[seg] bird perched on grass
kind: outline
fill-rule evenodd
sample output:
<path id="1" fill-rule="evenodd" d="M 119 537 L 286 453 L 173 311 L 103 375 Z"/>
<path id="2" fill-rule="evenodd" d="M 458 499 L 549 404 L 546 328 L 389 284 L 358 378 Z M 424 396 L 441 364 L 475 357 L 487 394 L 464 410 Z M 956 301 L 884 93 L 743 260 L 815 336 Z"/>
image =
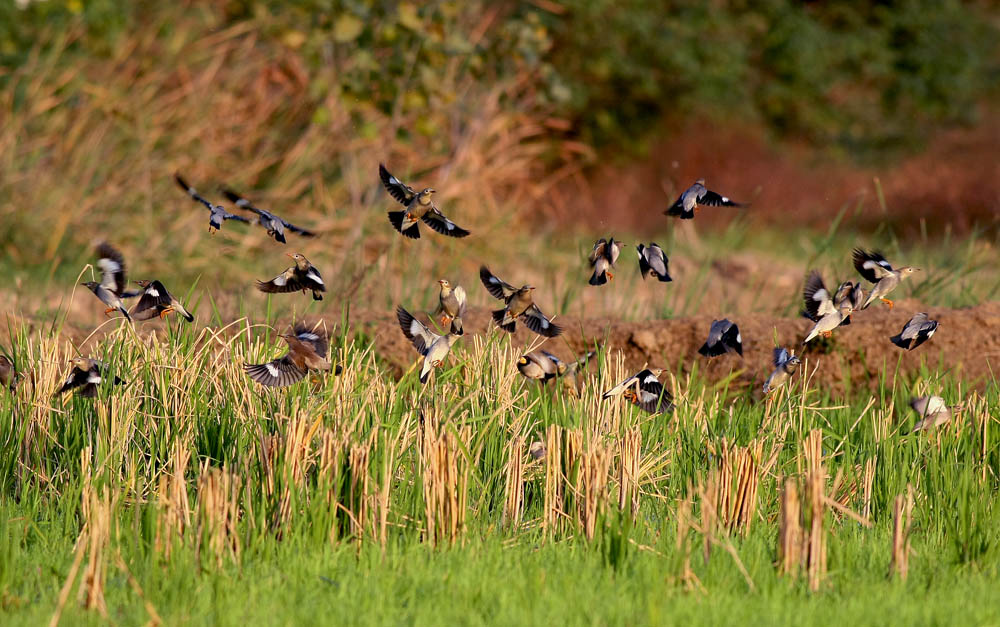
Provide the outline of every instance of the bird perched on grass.
<path id="1" fill-rule="evenodd" d="M 916 313 L 904 326 L 900 333 L 889 338 L 893 343 L 904 350 L 913 350 L 931 338 L 937 330 L 938 322 L 930 319 L 926 313 Z"/>
<path id="2" fill-rule="evenodd" d="M 588 283 L 595 286 L 606 284 L 614 276 L 610 270 L 614 268 L 620 253 L 620 243 L 612 237 L 608 240 L 601 238 L 596 242 L 588 258 L 589 262 L 594 271 Z"/>
<path id="3" fill-rule="evenodd" d="M 319 301 L 323 299 L 322 292 L 326 292 L 326 286 L 318 270 L 302 255 L 298 253 L 286 253 L 296 263 L 274 278 L 269 281 L 257 281 L 257 289 L 266 293 L 287 293 L 301 291 L 305 293 L 311 289 L 314 300 Z"/>
<path id="4" fill-rule="evenodd" d="M 485 265 L 480 267 L 480 277 L 483 284 L 492 296 L 505 302 L 505 308 L 492 312 L 493 319 L 501 329 L 510 333 L 515 331 L 515 322 L 518 318 L 532 331 L 545 337 L 557 337 L 562 331 L 561 327 L 551 322 L 534 303 L 532 294 L 536 287 L 529 285 L 524 285 L 520 288 L 516 288 L 493 275 Z"/>
<path id="5" fill-rule="evenodd" d="M 668 265 L 668 259 L 663 250 L 654 242 L 645 247 L 642 243 L 637 245 L 640 272 L 643 279 L 654 276 L 661 282 L 671 282 L 672 279 L 669 274 Z"/>
<path id="6" fill-rule="evenodd" d="M 333 369 L 327 358 L 328 338 L 324 330 L 297 323 L 292 332 L 278 336 L 288 344 L 288 351 L 285 355 L 264 364 L 244 364 L 244 369 L 253 381 L 269 387 L 283 387 L 291 385 L 305 378 L 310 370 L 329 371 Z M 342 369 L 338 365 L 333 373 L 340 374 Z"/>
<path id="7" fill-rule="evenodd" d="M 285 230 L 298 234 L 304 237 L 315 237 L 315 233 L 306 229 L 299 227 L 268 211 L 257 208 L 247 199 L 229 188 L 223 188 L 223 195 L 238 208 L 255 213 L 259 225 L 266 229 L 268 235 L 282 244 L 286 243 Z"/>
<path id="8" fill-rule="evenodd" d="M 249 223 L 249 220 L 241 216 L 228 212 L 223 206 L 213 204 L 203 197 L 178 174 L 175 172 L 175 180 L 180 187 L 194 200 L 204 205 L 210 211 L 209 220 L 209 233 L 214 234 L 214 232 L 222 228 L 222 224 L 227 220 L 235 220 L 240 222 Z"/>
<path id="9" fill-rule="evenodd" d="M 0 355 L 0 386 L 5 387 L 11 392 L 15 390 L 19 377 L 12 360 L 5 355 Z"/>
<path id="10" fill-rule="evenodd" d="M 139 295 L 139 291 L 127 291 L 126 268 L 123 256 L 120 252 L 106 242 L 101 242 L 97 248 L 97 254 L 99 258 L 96 264 L 101 273 L 101 283 L 90 281 L 81 284 L 92 291 L 107 307 L 105 316 L 118 309 L 130 323 L 131 318 L 122 300 Z"/>
<path id="11" fill-rule="evenodd" d="M 102 381 L 103 373 L 107 365 L 97 359 L 77 357 L 69 361 L 72 367 L 68 376 L 61 387 L 57 392 L 56 397 L 69 391 L 78 388 L 76 395 L 87 398 L 96 397 L 98 388 Z M 123 380 L 115 376 L 112 383 L 116 385 L 123 384 Z"/>
<path id="12" fill-rule="evenodd" d="M 818 271 L 813 270 L 807 278 L 803 292 L 806 316 L 816 323 L 803 342 L 804 345 L 817 336 L 830 337 L 834 329 L 843 324 L 849 324 L 849 317 L 854 310 L 855 304 L 863 294 L 850 282 L 842 283 L 835 296 L 831 297 Z"/>
<path id="13" fill-rule="evenodd" d="M 865 279 L 874 284 L 873 288 L 861 308 L 865 310 L 876 298 L 893 308 L 894 303 L 885 297 L 902 282 L 921 269 L 907 266 L 894 270 L 882 254 L 878 252 L 866 251 L 859 248 L 853 250 L 853 262 L 856 269 Z"/>
<path id="14" fill-rule="evenodd" d="M 678 198 L 663 214 L 678 217 L 682 219 L 693 219 L 700 206 L 717 206 L 740 207 L 745 206 L 715 192 L 708 190 L 705 186 L 704 178 L 697 180 L 694 184 L 682 193 Z"/>
<path id="15" fill-rule="evenodd" d="M 180 302 L 168 292 L 161 282 L 157 280 L 136 280 L 136 284 L 143 288 L 142 295 L 131 313 L 135 320 L 143 321 L 158 317 L 163 319 L 171 313 L 177 312 L 189 322 L 194 322 L 194 316 L 186 310 Z"/>
<path id="16" fill-rule="evenodd" d="M 727 319 L 714 320 L 711 325 L 708 338 L 704 345 L 697 351 L 702 355 L 710 358 L 734 351 L 742 357 L 742 338 L 737 325 Z"/>
<path id="17" fill-rule="evenodd" d="M 411 342 L 416 350 L 424 359 L 419 378 L 422 384 L 426 384 L 433 369 L 441 366 L 456 341 L 460 338 L 460 334 L 456 334 L 453 329 L 443 336 L 435 333 L 422 323 L 414 318 L 407 310 L 400 305 L 397 309 L 397 318 L 404 336 Z"/>
<path id="18" fill-rule="evenodd" d="M 606 399 L 616 396 L 622 396 L 645 411 L 653 414 L 670 413 L 675 409 L 671 392 L 667 391 L 658 378 L 664 370 L 655 368 L 653 369 L 645 369 L 618 384 L 603 394 L 601 399 Z"/>
<path id="19" fill-rule="evenodd" d="M 440 315 L 441 326 L 451 323 L 452 333 L 459 335 L 464 334 L 463 319 L 466 313 L 466 293 L 463 287 L 457 285 L 453 287 L 448 280 L 441 278 L 438 282 L 440 286 L 439 305 L 434 315 Z"/>
<path id="20" fill-rule="evenodd" d="M 780 347 L 776 347 L 773 352 L 773 357 L 772 362 L 775 368 L 768 378 L 763 387 L 763 393 L 766 395 L 784 384 L 794 373 L 801 362 L 799 358 L 794 355 L 794 351 L 790 353 L 787 349 Z"/>
<path id="21" fill-rule="evenodd" d="M 406 208 L 402 211 L 388 211 L 389 219 L 395 229 L 406 237 L 417 239 L 421 236 L 417 222 L 421 220 L 428 226 L 439 233 L 449 236 L 461 238 L 469 235 L 469 231 L 459 227 L 449 219 L 435 206 L 432 196 L 437 191 L 432 188 L 426 188 L 419 192 L 400 181 L 386 170 L 385 165 L 379 164 L 379 176 L 384 186 L 391 196 Z"/>
<path id="22" fill-rule="evenodd" d="M 944 425 L 950 421 L 954 413 L 961 411 L 963 407 L 962 403 L 953 407 L 948 407 L 944 399 L 939 396 L 925 396 L 912 398 L 909 406 L 921 417 L 910 430 L 911 433 L 917 431 L 926 430 Z"/>

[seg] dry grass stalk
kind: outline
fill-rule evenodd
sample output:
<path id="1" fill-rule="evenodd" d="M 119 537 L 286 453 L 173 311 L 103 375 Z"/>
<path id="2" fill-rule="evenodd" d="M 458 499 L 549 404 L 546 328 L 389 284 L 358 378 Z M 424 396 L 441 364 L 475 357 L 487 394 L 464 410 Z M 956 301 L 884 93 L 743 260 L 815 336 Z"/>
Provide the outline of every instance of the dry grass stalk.
<path id="1" fill-rule="evenodd" d="M 739 447 L 729 450 L 724 439 L 720 459 L 720 481 L 722 489 L 718 512 L 723 526 L 730 532 L 738 529 L 743 535 L 747 535 L 756 512 L 757 496 L 760 478 L 760 468 L 758 462 L 762 457 L 763 443 L 757 440 L 746 447 Z"/>
<path id="2" fill-rule="evenodd" d="M 563 429 L 556 425 L 550 425 L 547 430 L 545 443 L 546 453 L 544 458 L 545 478 L 543 525 L 546 535 L 551 537 L 565 515 L 563 509 L 564 476 L 562 470 L 562 437 Z"/>
<path id="3" fill-rule="evenodd" d="M 892 549 L 892 557 L 890 565 L 890 574 L 895 574 L 905 581 L 908 575 L 908 571 L 910 548 L 910 533 L 912 522 L 912 511 L 914 503 L 912 485 L 907 484 L 907 490 L 905 495 L 898 495 L 894 502 L 894 515 Z"/>
<path id="4" fill-rule="evenodd" d="M 91 486 L 87 485 L 82 496 L 84 526 L 83 535 L 87 550 L 87 558 L 78 592 L 78 600 L 86 609 L 98 611 L 102 617 L 107 618 L 107 609 L 104 597 L 104 587 L 106 576 L 106 561 L 105 552 L 110 541 L 110 532 L 112 501 L 106 486 L 101 490 L 100 497 Z"/>
<path id="5" fill-rule="evenodd" d="M 362 541 L 366 522 L 368 518 L 370 491 L 370 464 L 372 444 L 372 440 L 370 437 L 366 442 L 351 444 L 348 458 L 350 469 L 350 492 L 349 497 L 352 535 L 354 535 L 358 542 Z"/>
<path id="6" fill-rule="evenodd" d="M 785 481 L 781 494 L 780 507 L 778 559 L 780 572 L 785 575 L 798 576 L 803 562 L 802 551 L 804 545 L 803 540 L 803 532 L 801 524 L 802 515 L 797 483 L 794 478 L 788 477 Z"/>
<path id="7" fill-rule="evenodd" d="M 618 505 L 620 510 L 625 511 L 627 506 L 633 520 L 637 517 L 639 509 L 639 500 L 640 494 L 639 483 L 641 460 L 641 429 L 637 426 L 628 430 L 618 441 L 619 473 L 618 480 L 619 486 Z"/>
<path id="8" fill-rule="evenodd" d="M 502 520 L 505 525 L 515 527 L 520 523 L 523 512 L 524 486 L 524 459 L 526 447 L 526 436 L 516 436 L 508 443 L 507 450 L 508 461 L 505 470 L 505 501 Z"/>
<path id="9" fill-rule="evenodd" d="M 310 421 L 303 419 L 291 419 L 283 438 L 282 475 L 282 494 L 278 511 L 278 526 L 283 527 L 288 524 L 291 515 L 292 488 L 301 488 L 305 483 L 306 474 L 315 462 L 315 458 L 310 449 L 309 443 L 314 432 L 310 427 Z"/>
<path id="10" fill-rule="evenodd" d="M 336 544 L 340 537 L 340 527 L 337 517 L 337 513 L 341 507 L 341 498 L 340 491 L 345 447 L 343 442 L 331 429 L 324 429 L 320 436 L 319 457 L 317 479 L 317 485 L 326 486 L 325 500 L 331 515 L 331 523 L 329 533 L 330 544 Z"/>
<path id="11" fill-rule="evenodd" d="M 818 591 L 826 571 L 826 539 L 824 533 L 824 523 L 825 504 L 824 491 L 826 476 L 822 458 L 822 435 L 820 429 L 814 429 L 809 433 L 804 444 L 804 452 L 807 466 L 806 477 L 806 487 L 810 526 L 806 542 L 806 555 L 809 586 L 812 591 Z"/>
<path id="12" fill-rule="evenodd" d="M 472 431 L 467 427 L 460 428 L 458 436 L 450 430 L 441 432 L 436 416 L 431 413 L 425 418 L 421 448 L 421 471 L 425 506 L 426 526 L 425 538 L 435 546 L 446 540 L 453 545 L 459 538 L 464 529 L 466 510 L 469 467 L 458 438 L 468 443 Z"/>
<path id="13" fill-rule="evenodd" d="M 591 442 L 590 448 L 581 455 L 579 459 L 580 463 L 576 486 L 578 498 L 577 516 L 578 524 L 583 527 L 586 538 L 592 540 L 596 530 L 597 519 L 604 509 L 608 494 L 607 486 L 609 477 L 610 466 L 613 455 L 610 449 L 596 442 Z"/>
<path id="14" fill-rule="evenodd" d="M 865 461 L 862 483 L 862 516 L 866 519 L 870 519 L 871 513 L 872 491 L 877 463 L 877 455 Z"/>
<path id="15" fill-rule="evenodd" d="M 692 496 L 693 490 L 690 484 L 685 498 L 679 501 L 676 514 L 677 518 L 677 529 L 675 541 L 678 554 L 681 556 L 677 578 L 689 591 L 696 588 L 703 589 L 699 580 L 691 568 L 691 538 L 693 527 L 692 509 L 693 505 Z"/>
<path id="16" fill-rule="evenodd" d="M 197 532 L 196 559 L 200 560 L 201 547 L 207 543 L 218 567 L 222 567 L 223 559 L 228 556 L 238 564 L 240 557 L 241 547 L 237 526 L 239 513 L 240 478 L 226 470 L 210 467 L 207 461 L 201 465 L 197 483 Z"/>
<path id="17" fill-rule="evenodd" d="M 166 560 L 170 560 L 174 541 L 182 542 L 185 531 L 191 524 L 191 514 L 185 478 L 186 471 L 191 455 L 190 450 L 181 443 L 174 443 L 171 463 L 172 467 L 171 472 L 160 474 L 157 495 L 159 509 L 158 513 L 154 546 L 157 553 L 161 554 Z"/>
<path id="18" fill-rule="evenodd" d="M 710 559 L 712 542 L 718 534 L 720 497 L 720 470 L 714 469 L 708 473 L 707 478 L 697 477 L 697 490 L 700 500 L 701 530 L 703 541 L 703 556 L 706 563 Z"/>

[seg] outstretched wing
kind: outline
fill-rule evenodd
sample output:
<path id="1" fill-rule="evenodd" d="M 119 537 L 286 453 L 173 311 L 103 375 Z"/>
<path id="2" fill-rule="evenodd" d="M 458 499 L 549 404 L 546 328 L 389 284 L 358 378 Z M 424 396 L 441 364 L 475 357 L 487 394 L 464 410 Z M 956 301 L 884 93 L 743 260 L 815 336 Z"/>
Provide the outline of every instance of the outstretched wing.
<path id="1" fill-rule="evenodd" d="M 178 185 L 194 200 L 204 205 L 211 210 L 213 207 L 212 203 L 200 195 L 198 193 L 179 173 L 175 173 L 174 178 Z"/>
<path id="2" fill-rule="evenodd" d="M 542 312 L 534 303 L 525 310 L 521 319 L 528 328 L 534 332 L 545 337 L 555 337 L 562 333 L 562 328 L 555 324 L 546 316 Z"/>
<path id="3" fill-rule="evenodd" d="M 110 291 L 120 296 L 126 293 L 126 270 L 123 256 L 119 251 L 106 242 L 98 244 L 97 253 L 98 257 L 97 266 L 102 273 L 101 286 Z"/>
<path id="4" fill-rule="evenodd" d="M 636 385 L 640 377 L 647 373 L 651 374 L 649 370 L 644 370 L 628 378 L 607 391 L 602 395 L 602 399 L 606 399 L 614 396 L 618 396 L 625 392 L 628 389 Z"/>
<path id="5" fill-rule="evenodd" d="M 286 228 L 305 237 L 315 237 L 315 233 L 301 227 L 299 227 L 272 213 L 257 208 L 247 199 L 236 192 L 229 188 L 223 188 L 222 192 L 226 197 L 238 207 L 278 221 Z"/>
<path id="6" fill-rule="evenodd" d="M 162 284 L 158 280 L 154 280 L 145 288 L 138 302 L 131 312 L 132 316 L 136 316 L 147 310 L 170 306 L 172 302 L 171 296 Z M 139 317 L 140 320 L 145 318 Z"/>
<path id="7" fill-rule="evenodd" d="M 401 305 L 397 309 L 397 316 L 401 329 L 406 337 L 421 355 L 426 355 L 428 349 L 435 341 L 441 337 L 429 330 L 426 326 L 416 319 L 406 310 Z"/>
<path id="8" fill-rule="evenodd" d="M 790 357 L 789 353 L 786 348 L 780 347 L 776 347 L 773 351 L 773 357 L 772 362 L 775 367 L 780 367 L 789 361 Z"/>
<path id="9" fill-rule="evenodd" d="M 718 206 L 743 207 L 744 204 L 736 202 L 711 190 L 706 189 L 703 195 L 700 196 L 697 200 L 698 204 L 705 206 Z"/>
<path id="10" fill-rule="evenodd" d="M 826 288 L 819 272 L 814 270 L 808 277 L 803 291 L 803 295 L 807 314 L 811 319 L 815 321 L 828 314 L 836 313 L 836 309 L 830 294 Z"/>
<path id="11" fill-rule="evenodd" d="M 319 327 L 314 328 L 299 322 L 294 328 L 293 333 L 299 340 L 306 344 L 310 345 L 319 357 L 326 358 L 329 344 L 327 335 L 323 329 Z"/>
<path id="12" fill-rule="evenodd" d="M 480 271 L 480 278 L 482 283 L 493 297 L 500 300 L 506 300 L 516 291 L 515 287 L 501 280 L 496 276 L 485 266 L 481 266 Z"/>
<path id="13" fill-rule="evenodd" d="M 286 293 L 299 291 L 308 288 L 304 284 L 299 281 L 295 272 L 295 267 L 291 267 L 271 280 L 266 282 L 257 280 L 257 289 L 266 293 Z"/>
<path id="14" fill-rule="evenodd" d="M 892 271 L 892 267 L 881 253 L 876 251 L 866 251 L 856 247 L 853 252 L 853 263 L 856 269 L 864 278 L 870 282 L 875 283 L 886 276 Z"/>
<path id="15" fill-rule="evenodd" d="M 588 260 L 591 266 L 595 265 L 598 259 L 604 257 L 607 244 L 607 242 L 603 237 L 597 241 L 588 257 Z"/>
<path id="16" fill-rule="evenodd" d="M 470 232 L 458 226 L 445 216 L 435 207 L 434 207 L 422 217 L 423 222 L 438 233 L 449 236 L 459 238 L 468 236 Z"/>
<path id="17" fill-rule="evenodd" d="M 271 387 L 284 387 L 295 383 L 301 380 L 306 376 L 306 372 L 300 369 L 286 355 L 265 364 L 244 364 L 244 369 L 253 380 L 263 385 Z"/>
<path id="18" fill-rule="evenodd" d="M 458 304 L 457 313 L 457 318 L 462 318 L 466 315 L 467 307 L 467 299 L 465 289 L 461 286 L 457 286 L 452 290 Z"/>
<path id="19" fill-rule="evenodd" d="M 389 172 L 381 162 L 379 165 L 379 176 L 384 186 L 391 196 L 398 202 L 404 205 L 408 204 L 416 194 L 415 190 L 400 181 Z"/>

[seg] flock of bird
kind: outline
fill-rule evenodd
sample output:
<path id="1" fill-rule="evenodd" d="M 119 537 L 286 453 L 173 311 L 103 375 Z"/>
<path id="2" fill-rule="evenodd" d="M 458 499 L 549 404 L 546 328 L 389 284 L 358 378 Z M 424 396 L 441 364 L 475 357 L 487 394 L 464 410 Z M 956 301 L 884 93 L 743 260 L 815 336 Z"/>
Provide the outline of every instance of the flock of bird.
<path id="1" fill-rule="evenodd" d="M 821 336 L 830 337 L 836 328 L 850 324 L 852 315 L 879 300 L 893 307 L 887 295 L 919 269 L 907 266 L 895 270 L 881 253 L 854 249 L 853 264 L 858 273 L 873 286 L 866 292 L 861 282 L 845 281 L 831 294 L 818 271 L 810 272 L 803 291 L 804 315 L 814 323 L 803 344 Z M 195 319 L 159 280 L 135 280 L 138 289 L 128 289 L 124 256 L 109 243 L 98 244 L 96 266 L 102 280 L 82 283 L 106 306 L 105 315 L 117 311 L 129 322 L 163 318 L 175 312 L 191 323 Z M 419 380 L 425 385 L 435 368 L 442 366 L 453 345 L 463 336 L 467 302 L 465 289 L 442 278 L 439 283 L 439 304 L 433 316 L 445 332 L 439 334 L 400 305 L 395 312 L 402 332 L 423 359 Z M 297 383 L 311 371 L 342 371 L 328 360 L 329 341 L 325 331 L 300 323 L 280 338 L 287 344 L 288 353 L 264 364 L 243 364 L 248 377 L 264 386 L 281 387 Z M 379 177 L 389 195 L 403 208 L 387 212 L 390 224 L 404 237 L 420 239 L 420 223 L 445 236 L 462 238 L 471 234 L 444 215 L 433 202 L 434 188 L 418 191 L 397 179 L 380 163 Z M 485 265 L 480 268 L 480 280 L 489 294 L 504 304 L 491 314 L 497 329 L 513 334 L 518 322 L 545 339 L 559 336 L 563 331 L 534 301 L 536 287 L 528 284 L 518 287 L 501 279 Z M 209 211 L 209 232 L 213 234 L 229 220 L 260 225 L 277 242 L 286 244 L 286 233 L 313 238 L 316 234 L 254 205 L 250 200 L 226 187 L 221 191 L 237 210 L 256 216 L 254 221 L 207 200 L 178 173 L 174 180 L 185 193 Z M 659 379 L 663 369 L 645 368 L 603 393 L 603 399 L 621 397 L 649 413 L 670 413 L 674 408 L 673 397 Z M 591 352 L 571 364 L 544 350 L 534 350 L 520 357 L 516 367 L 525 378 L 546 382 L 559 377 L 570 394 L 579 395 L 578 372 L 595 353 Z M 326 287 L 320 272 L 303 254 L 288 254 L 295 263 L 273 278 L 255 285 L 263 293 L 311 293 L 313 300 L 322 300 Z M 683 192 L 664 214 L 691 220 L 702 206 L 746 207 L 707 188 L 701 178 Z M 73 390 L 81 397 L 95 397 L 107 365 L 93 358 L 77 357 L 70 361 L 71 370 L 56 395 Z M 709 359 L 732 352 L 743 357 L 743 341 L 737 324 L 727 319 L 712 321 L 706 341 L 698 352 Z M 612 281 L 623 244 L 612 237 L 596 241 L 588 259 L 593 271 L 588 284 L 598 287 Z M 668 257 L 660 246 L 653 242 L 636 246 L 640 276 L 671 283 Z M 931 339 L 939 324 L 924 313 L 917 313 L 890 342 L 908 351 Z M 774 369 L 762 388 L 767 396 L 791 378 L 801 361 L 790 349 L 775 347 L 772 360 Z M 914 430 L 940 424 L 950 419 L 950 410 L 939 396 L 915 398 L 910 405 L 922 416 Z M 19 378 L 12 360 L 0 355 L 0 384 L 13 390 Z M 135 296 L 139 299 L 130 312 L 124 303 Z M 125 383 L 116 376 L 112 384 Z"/>

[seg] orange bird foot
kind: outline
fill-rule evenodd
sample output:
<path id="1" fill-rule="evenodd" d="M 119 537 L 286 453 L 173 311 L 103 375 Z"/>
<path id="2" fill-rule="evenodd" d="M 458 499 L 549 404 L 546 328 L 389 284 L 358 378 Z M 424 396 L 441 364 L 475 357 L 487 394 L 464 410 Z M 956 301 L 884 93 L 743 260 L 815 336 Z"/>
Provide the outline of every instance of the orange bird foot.
<path id="1" fill-rule="evenodd" d="M 441 317 L 441 325 L 443 326 L 449 322 L 450 318 L 450 317 L 445 315 Z"/>
<path id="2" fill-rule="evenodd" d="M 892 310 L 894 306 L 894 302 L 891 300 L 884 298 L 880 298 L 881 301 L 889 306 L 890 310 Z"/>
<path id="3" fill-rule="evenodd" d="M 614 276 L 611 272 L 606 272 L 609 282 L 611 280 L 613 280 Z"/>
<path id="4" fill-rule="evenodd" d="M 116 308 L 109 308 L 104 311 L 106 316 L 110 317 L 110 314 L 115 311 L 116 311 Z"/>
<path id="5" fill-rule="evenodd" d="M 822 331 L 821 334 L 824 338 L 830 338 L 832 335 L 832 331 Z"/>
<path id="6" fill-rule="evenodd" d="M 161 320 L 166 319 L 166 317 L 170 314 L 174 312 L 174 308 L 169 307 L 167 308 L 166 308 L 160 312 L 159 316 Z"/>

